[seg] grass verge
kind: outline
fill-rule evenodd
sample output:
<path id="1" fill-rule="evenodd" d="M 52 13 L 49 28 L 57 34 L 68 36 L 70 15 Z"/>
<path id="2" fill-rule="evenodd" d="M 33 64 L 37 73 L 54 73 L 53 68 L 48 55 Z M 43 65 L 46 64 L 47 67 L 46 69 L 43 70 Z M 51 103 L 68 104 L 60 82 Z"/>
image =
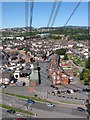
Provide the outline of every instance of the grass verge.
<path id="1" fill-rule="evenodd" d="M 7 92 L 3 92 L 3 93 L 8 95 L 17 97 L 27 99 L 28 100 L 29 99 L 34 100 L 40 102 L 48 102 L 53 104 L 57 104 L 55 102 L 51 102 L 47 100 L 39 98 L 26 96 L 18 94 L 9 93 Z"/>

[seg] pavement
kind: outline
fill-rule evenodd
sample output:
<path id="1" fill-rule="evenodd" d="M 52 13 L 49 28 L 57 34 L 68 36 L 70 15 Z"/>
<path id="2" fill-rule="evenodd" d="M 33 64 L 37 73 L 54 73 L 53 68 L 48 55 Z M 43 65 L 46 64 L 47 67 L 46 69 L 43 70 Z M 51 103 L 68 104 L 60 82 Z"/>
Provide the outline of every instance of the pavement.
<path id="1" fill-rule="evenodd" d="M 35 102 L 36 103 L 30 106 L 28 105 L 30 104 L 28 104 L 26 99 L 19 98 L 12 96 L 4 94 L 2 96 L 2 104 L 3 104 L 15 107 L 21 109 L 27 110 L 35 114 L 37 114 L 37 117 L 40 118 L 86 118 L 86 113 L 80 112 L 77 111 L 77 109 L 78 105 L 77 107 L 73 105 L 69 105 L 71 106 L 65 104 L 57 105 L 54 106 L 56 107 L 49 107 L 45 104 L 47 103 L 43 103 Z M 7 118 L 8 117 L 18 117 L 16 114 L 12 115 L 6 112 L 6 110 L 3 110 L 3 116 Z M 21 114 L 21 117 L 27 117 L 27 115 Z M 29 109 L 32 108 L 32 110 Z"/>

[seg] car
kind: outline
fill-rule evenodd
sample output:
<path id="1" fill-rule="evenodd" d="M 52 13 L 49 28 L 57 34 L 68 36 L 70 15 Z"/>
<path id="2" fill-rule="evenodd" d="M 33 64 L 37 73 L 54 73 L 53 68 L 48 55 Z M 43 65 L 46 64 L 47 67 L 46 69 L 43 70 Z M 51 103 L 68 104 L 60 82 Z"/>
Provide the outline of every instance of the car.
<path id="1" fill-rule="evenodd" d="M 82 92 L 87 92 L 86 89 L 82 89 Z"/>
<path id="2" fill-rule="evenodd" d="M 21 116 L 21 114 L 20 113 L 16 113 L 17 116 Z"/>
<path id="3" fill-rule="evenodd" d="M 48 72 L 48 69 L 45 70 Z"/>
<path id="4" fill-rule="evenodd" d="M 17 82 L 17 79 L 12 79 L 10 83 L 12 84 Z"/>
<path id="5" fill-rule="evenodd" d="M 76 92 L 75 88 L 74 91 L 73 89 L 74 93 Z"/>
<path id="6" fill-rule="evenodd" d="M 50 78 L 50 76 L 47 76 L 47 78 Z"/>
<path id="7" fill-rule="evenodd" d="M 16 85 L 19 86 L 25 86 L 27 84 L 25 82 L 21 81 L 20 82 L 16 82 Z"/>
<path id="8" fill-rule="evenodd" d="M 64 91 L 61 91 L 61 94 L 65 94 Z"/>
<path id="9" fill-rule="evenodd" d="M 55 86 L 53 85 L 49 85 L 53 88 L 55 88 Z"/>
<path id="10" fill-rule="evenodd" d="M 74 91 L 72 89 L 68 90 L 72 93 L 74 93 Z"/>
<path id="11" fill-rule="evenodd" d="M 77 111 L 84 112 L 85 112 L 85 109 L 81 107 L 77 107 Z"/>
<path id="12" fill-rule="evenodd" d="M 70 90 L 67 90 L 67 93 L 70 94 L 71 93 Z"/>
<path id="13" fill-rule="evenodd" d="M 7 110 L 8 113 L 15 114 L 15 111 L 13 110 Z"/>
<path id="14" fill-rule="evenodd" d="M 5 88 L 7 87 L 5 85 L 1 85 L 0 88 L 4 89 Z"/>
<path id="15" fill-rule="evenodd" d="M 58 90 L 58 87 L 55 87 L 56 90 Z"/>
<path id="16" fill-rule="evenodd" d="M 34 104 L 36 102 L 34 101 L 29 99 L 28 98 L 27 103 Z"/>
<path id="17" fill-rule="evenodd" d="M 57 94 L 60 94 L 60 91 L 57 91 Z"/>
<path id="18" fill-rule="evenodd" d="M 50 103 L 46 103 L 47 106 L 49 107 L 53 107 L 56 106 Z"/>
<path id="19" fill-rule="evenodd" d="M 82 93 L 82 90 L 81 89 L 77 89 L 76 92 L 78 93 Z"/>

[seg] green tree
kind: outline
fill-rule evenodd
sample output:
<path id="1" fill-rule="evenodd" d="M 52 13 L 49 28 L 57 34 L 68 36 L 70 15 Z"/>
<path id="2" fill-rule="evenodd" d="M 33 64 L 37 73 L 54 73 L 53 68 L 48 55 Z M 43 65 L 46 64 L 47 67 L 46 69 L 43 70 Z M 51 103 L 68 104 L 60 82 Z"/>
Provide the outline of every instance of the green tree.
<path id="1" fill-rule="evenodd" d="M 86 83 L 89 82 L 88 78 L 84 78 L 84 82 Z"/>
<path id="2" fill-rule="evenodd" d="M 90 56 L 86 62 L 86 69 L 87 67 L 90 71 Z"/>
<path id="3" fill-rule="evenodd" d="M 88 78 L 89 81 L 90 75 L 90 70 L 86 68 L 84 69 L 83 70 L 80 75 L 80 80 L 85 80 L 83 79 Z"/>
<path id="4" fill-rule="evenodd" d="M 68 60 L 68 57 L 66 53 L 64 56 L 64 60 Z"/>
<path id="5" fill-rule="evenodd" d="M 56 50 L 56 54 L 61 55 L 65 55 L 66 54 L 66 50 L 62 48 L 63 49 L 58 49 Z"/>

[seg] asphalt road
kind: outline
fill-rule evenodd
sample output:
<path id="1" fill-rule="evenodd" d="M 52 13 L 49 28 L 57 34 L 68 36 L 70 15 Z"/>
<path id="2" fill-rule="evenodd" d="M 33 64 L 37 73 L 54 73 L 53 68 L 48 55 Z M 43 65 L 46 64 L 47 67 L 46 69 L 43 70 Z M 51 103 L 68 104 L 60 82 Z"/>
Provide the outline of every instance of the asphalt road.
<path id="1" fill-rule="evenodd" d="M 0 113 L 0 116 L 2 116 L 2 118 L 13 118 L 13 120 L 14 120 L 15 117 L 15 119 L 16 120 L 16 118 L 25 118 L 30 117 L 26 115 L 21 113 L 16 112 L 15 114 L 11 114 L 7 112 L 7 109 L 1 108 L 0 108 L 2 111 L 2 113 Z"/>
<path id="2" fill-rule="evenodd" d="M 40 70 L 41 82 L 40 86 L 45 86 L 43 87 L 48 86 L 50 86 L 51 83 L 52 85 L 51 78 L 47 78 L 49 74 L 49 72 L 45 70 L 48 69 L 49 65 L 49 63 L 47 62 L 39 62 L 39 67 L 40 65 L 41 70 Z"/>
<path id="3" fill-rule="evenodd" d="M 27 110 L 30 111 L 35 114 L 36 112 L 38 115 L 38 117 L 45 117 L 43 118 L 48 117 L 52 117 L 52 116 L 57 118 L 58 117 L 65 117 L 66 115 L 71 118 L 72 117 L 77 118 L 79 117 L 84 118 L 86 117 L 86 113 L 78 112 L 76 108 L 78 107 L 72 105 L 70 106 L 65 104 L 64 106 L 63 104 L 58 106 L 58 105 L 54 107 L 50 107 L 46 106 L 46 105 L 45 103 L 41 103 L 35 102 L 36 103 L 32 105 L 29 107 L 33 109 L 31 110 L 30 110 L 26 107 L 30 104 L 27 104 L 27 100 L 25 99 L 23 99 L 7 95 L 3 94 L 2 97 L 2 104 L 4 104 L 15 107 L 21 109 Z M 5 114 L 8 114 L 8 113 L 5 112 L 5 109 L 4 112 L 5 116 L 8 116 Z M 13 116 L 9 114 L 12 118 Z M 17 117 L 16 114 L 15 117 Z"/>

